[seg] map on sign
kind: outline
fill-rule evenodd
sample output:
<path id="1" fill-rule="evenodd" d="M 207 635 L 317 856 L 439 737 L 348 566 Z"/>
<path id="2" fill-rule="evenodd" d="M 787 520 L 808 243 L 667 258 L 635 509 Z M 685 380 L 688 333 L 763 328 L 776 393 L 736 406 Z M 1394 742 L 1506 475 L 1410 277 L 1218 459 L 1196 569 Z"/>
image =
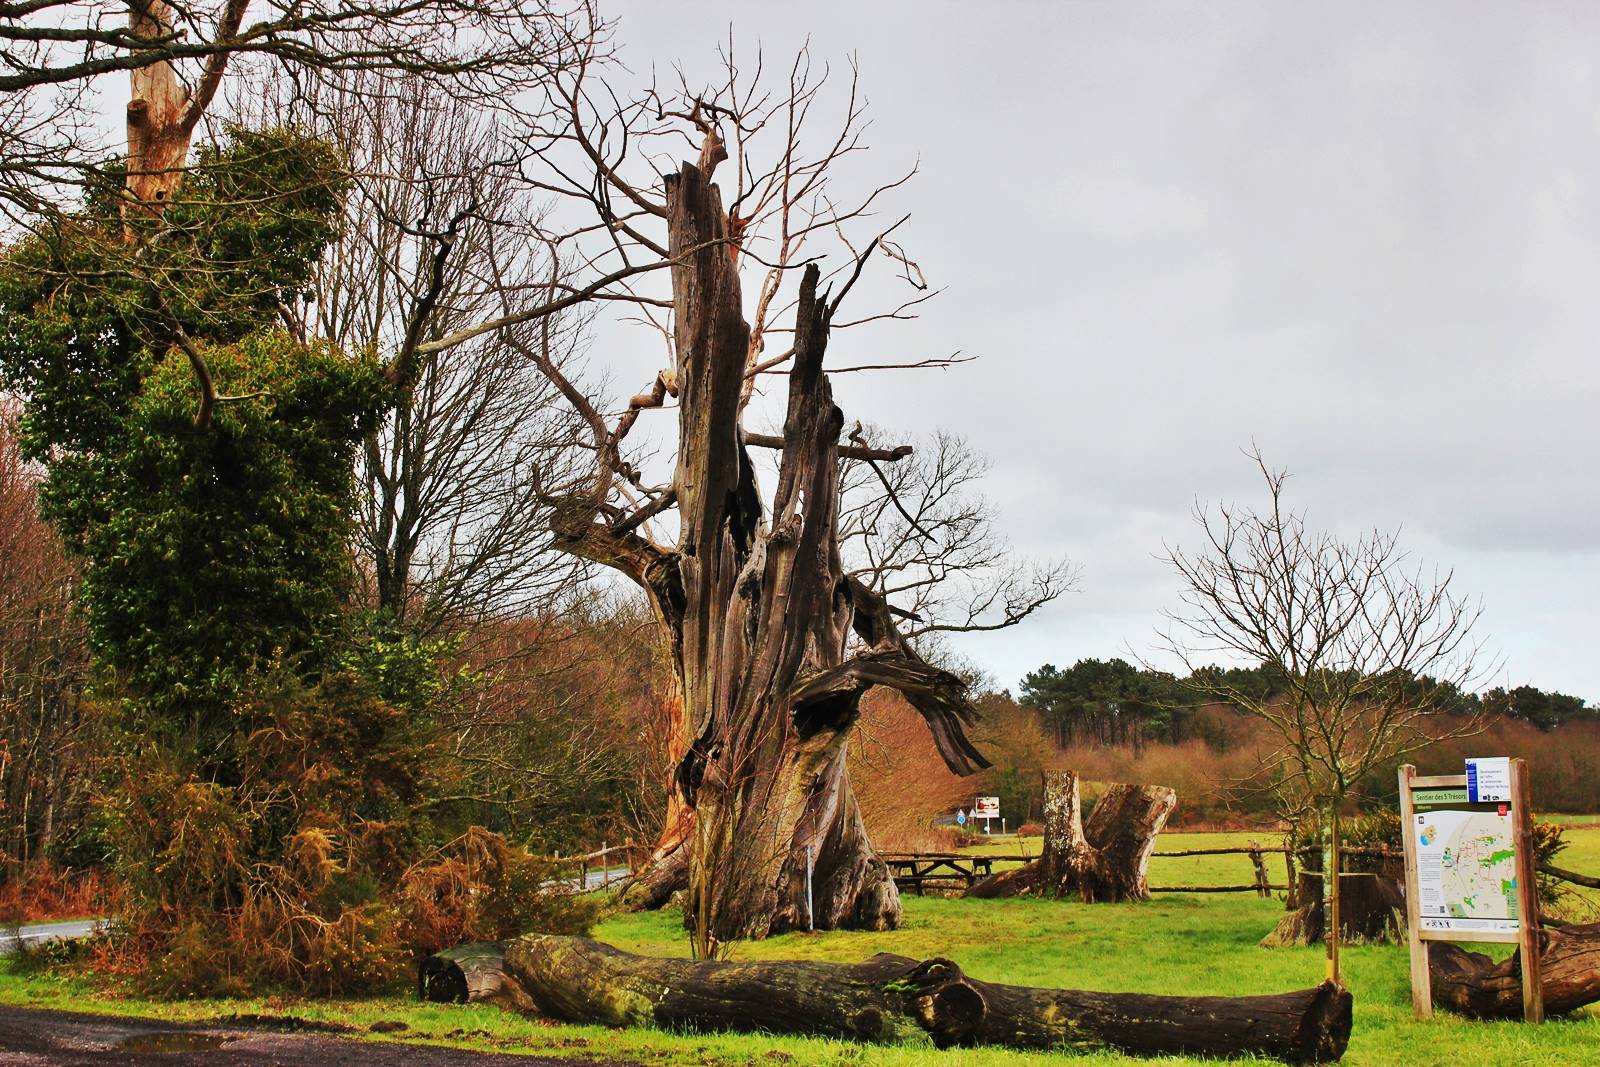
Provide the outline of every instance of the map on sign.
<path id="1" fill-rule="evenodd" d="M 1418 916 L 1423 929 L 1468 934 L 1474 932 L 1515 932 L 1518 928 L 1517 866 L 1513 820 L 1509 803 L 1470 803 L 1463 789 L 1415 790 L 1413 824 L 1418 870 Z"/>

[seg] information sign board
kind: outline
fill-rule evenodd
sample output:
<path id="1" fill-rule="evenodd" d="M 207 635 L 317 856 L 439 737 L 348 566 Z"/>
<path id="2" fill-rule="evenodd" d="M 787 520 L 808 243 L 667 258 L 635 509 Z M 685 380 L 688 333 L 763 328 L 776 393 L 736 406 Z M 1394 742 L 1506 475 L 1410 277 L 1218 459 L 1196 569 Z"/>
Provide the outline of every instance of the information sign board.
<path id="1" fill-rule="evenodd" d="M 1405 858 L 1407 923 L 1410 948 L 1414 1012 L 1420 1017 L 1432 1015 L 1431 976 L 1426 941 L 1510 942 L 1520 947 L 1525 1019 L 1543 1021 L 1538 952 L 1538 909 L 1525 762 L 1517 758 L 1468 759 L 1465 774 L 1423 777 L 1407 764 L 1399 771 L 1400 809 Z"/>

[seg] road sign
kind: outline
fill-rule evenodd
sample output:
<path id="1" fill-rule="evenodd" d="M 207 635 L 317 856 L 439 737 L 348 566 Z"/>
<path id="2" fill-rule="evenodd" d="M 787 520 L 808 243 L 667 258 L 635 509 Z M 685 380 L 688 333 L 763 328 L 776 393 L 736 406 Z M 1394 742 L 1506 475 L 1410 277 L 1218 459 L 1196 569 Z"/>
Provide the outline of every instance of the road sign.
<path id="1" fill-rule="evenodd" d="M 976 797 L 974 812 L 975 817 L 986 819 L 1000 818 L 999 798 L 994 796 Z"/>

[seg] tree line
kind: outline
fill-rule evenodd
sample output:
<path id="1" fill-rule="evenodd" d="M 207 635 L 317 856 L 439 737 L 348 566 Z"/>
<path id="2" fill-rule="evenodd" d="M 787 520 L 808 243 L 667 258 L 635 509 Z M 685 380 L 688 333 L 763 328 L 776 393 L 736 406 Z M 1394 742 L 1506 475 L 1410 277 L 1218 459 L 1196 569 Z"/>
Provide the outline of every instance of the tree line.
<path id="1" fill-rule="evenodd" d="M 1064 669 L 1047 663 L 1025 675 L 1018 689 L 1019 704 L 1031 710 L 1061 748 L 1087 742 L 1109 745 L 1177 744 L 1198 739 L 1224 751 L 1230 744 L 1228 736 L 1198 712 L 1209 705 L 1237 706 L 1213 695 L 1229 689 L 1266 701 L 1287 692 L 1281 675 L 1270 667 L 1204 667 L 1182 676 L 1113 658 L 1105 660 L 1085 658 Z M 1496 686 L 1475 693 L 1450 686 L 1441 706 L 1442 713 L 1472 717 L 1483 716 L 1527 723 L 1546 732 L 1571 723 L 1600 722 L 1600 707 L 1577 696 L 1526 684 L 1510 688 Z M 1414 682 L 1419 687 L 1441 685 L 1424 677 Z"/>

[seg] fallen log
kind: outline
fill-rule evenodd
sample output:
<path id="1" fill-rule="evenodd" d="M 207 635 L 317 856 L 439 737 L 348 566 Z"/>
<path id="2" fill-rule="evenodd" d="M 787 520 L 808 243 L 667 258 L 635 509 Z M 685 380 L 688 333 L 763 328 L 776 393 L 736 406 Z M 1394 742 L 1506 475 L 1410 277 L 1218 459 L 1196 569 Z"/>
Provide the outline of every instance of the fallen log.
<path id="1" fill-rule="evenodd" d="M 1042 855 L 1036 860 L 978 883 L 967 895 L 982 898 L 1007 897 L 1036 892 L 1062 897 L 1074 896 L 1089 904 L 1151 899 L 1146 874 L 1157 836 L 1176 803 L 1176 793 L 1168 787 L 1115 784 L 1108 786 L 1086 819 L 1081 813 L 1078 775 L 1074 772 L 1051 772 L 1046 776 L 1044 841 Z"/>
<path id="2" fill-rule="evenodd" d="M 1484 1019 L 1521 1019 L 1523 1014 L 1520 956 L 1516 953 L 1497 963 L 1485 954 L 1468 951 L 1450 942 L 1429 942 L 1429 960 L 1434 1001 L 1463 1014 Z M 1541 929 L 1540 964 L 1544 1007 L 1547 1015 L 1562 1014 L 1600 1000 L 1600 922 Z"/>
<path id="3" fill-rule="evenodd" d="M 1020 987 L 983 982 L 967 976 L 952 961 L 881 954 L 857 964 L 787 961 L 730 962 L 640 957 L 585 938 L 534 934 L 505 944 L 501 986 L 513 983 L 524 1012 L 571 1023 L 808 1035 L 870 1042 L 930 1041 L 937 1047 L 992 1045 L 1024 1049 L 1113 1048 L 1137 1054 L 1262 1055 L 1293 1063 L 1332 1063 L 1342 1057 L 1351 1031 L 1350 993 L 1331 984 L 1271 996 L 1183 997 Z M 418 984 L 424 998 L 434 998 L 463 986 L 438 981 Z M 453 956 L 434 970 L 460 966 Z M 486 946 L 474 946 L 471 958 L 481 957 Z"/>

